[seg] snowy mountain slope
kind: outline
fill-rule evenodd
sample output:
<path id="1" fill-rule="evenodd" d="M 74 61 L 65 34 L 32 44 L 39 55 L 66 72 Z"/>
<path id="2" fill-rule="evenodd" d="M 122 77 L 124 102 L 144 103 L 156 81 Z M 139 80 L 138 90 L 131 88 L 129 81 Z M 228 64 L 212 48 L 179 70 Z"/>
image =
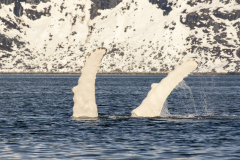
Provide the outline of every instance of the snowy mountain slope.
<path id="1" fill-rule="evenodd" d="M 27 0 L 23 2 L 13 1 L 1 0 L 0 19 L 0 72 L 76 72 L 80 71 L 87 54 L 97 47 L 104 47 L 108 49 L 107 53 L 104 57 L 100 66 L 99 72 L 167 72 L 184 61 L 191 60 L 197 61 L 200 65 L 197 72 L 240 72 L 240 0 L 234 0 L 132 0 L 77 0 L 73 1 L 67 0 L 49 0 L 39 1 Z"/>

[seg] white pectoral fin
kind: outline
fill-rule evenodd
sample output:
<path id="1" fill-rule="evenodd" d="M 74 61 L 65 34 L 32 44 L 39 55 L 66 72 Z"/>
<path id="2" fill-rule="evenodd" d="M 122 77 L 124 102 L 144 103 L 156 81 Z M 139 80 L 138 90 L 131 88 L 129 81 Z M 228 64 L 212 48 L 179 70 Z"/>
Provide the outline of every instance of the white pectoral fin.
<path id="1" fill-rule="evenodd" d="M 197 68 L 198 64 L 194 61 L 187 61 L 176 67 L 173 71 L 169 73 L 167 77 L 166 77 L 159 83 L 154 83 L 151 85 L 151 89 L 148 94 L 139 107 L 138 107 L 131 112 L 133 117 L 151 117 L 160 116 L 161 111 L 163 107 L 165 101 L 174 88 L 186 77 L 193 71 Z"/>
<path id="2" fill-rule="evenodd" d="M 98 69 L 98 67 L 102 59 L 102 58 L 106 52 L 106 48 L 99 48 L 95 50 L 94 49 L 93 53 L 89 54 L 84 66 L 82 70 L 81 71 L 81 77 L 80 77 L 78 82 L 78 86 L 73 87 L 72 90 L 74 94 L 74 98 L 73 99 L 74 103 L 73 112 L 73 117 L 96 117 L 98 116 L 98 112 L 95 97 L 95 82 L 96 76 Z"/>

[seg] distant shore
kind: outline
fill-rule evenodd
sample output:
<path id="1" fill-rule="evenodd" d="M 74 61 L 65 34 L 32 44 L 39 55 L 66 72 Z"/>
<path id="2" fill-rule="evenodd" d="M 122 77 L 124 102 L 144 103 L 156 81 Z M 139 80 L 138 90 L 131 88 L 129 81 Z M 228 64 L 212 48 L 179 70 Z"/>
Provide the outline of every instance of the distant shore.
<path id="1" fill-rule="evenodd" d="M 170 72 L 99 72 L 96 74 L 103 74 L 101 75 L 107 74 L 105 75 L 111 74 L 128 75 L 166 75 Z M 81 74 L 81 72 L 77 71 L 79 72 L 0 72 L 0 74 Z M 192 75 L 240 75 L 240 72 L 225 72 L 227 73 L 221 72 L 193 72 Z"/>

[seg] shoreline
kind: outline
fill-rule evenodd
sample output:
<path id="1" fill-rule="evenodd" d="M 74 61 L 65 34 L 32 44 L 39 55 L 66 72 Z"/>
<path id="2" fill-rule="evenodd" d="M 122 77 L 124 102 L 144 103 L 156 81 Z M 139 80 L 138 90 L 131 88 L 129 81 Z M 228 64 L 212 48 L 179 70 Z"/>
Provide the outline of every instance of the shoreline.
<path id="1" fill-rule="evenodd" d="M 120 75 L 166 75 L 170 72 L 99 72 L 96 74 L 103 75 L 117 74 Z M 81 72 L 0 72 L 0 74 L 81 74 Z M 214 72 L 194 72 L 190 74 L 193 75 L 240 75 L 240 72 L 229 72 L 225 73 L 219 72 L 220 73 Z"/>

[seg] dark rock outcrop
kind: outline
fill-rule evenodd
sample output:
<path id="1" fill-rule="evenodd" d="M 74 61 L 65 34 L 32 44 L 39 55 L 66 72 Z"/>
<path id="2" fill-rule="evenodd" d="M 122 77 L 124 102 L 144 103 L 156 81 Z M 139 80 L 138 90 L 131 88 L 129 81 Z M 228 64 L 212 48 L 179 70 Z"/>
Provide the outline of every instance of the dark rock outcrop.
<path id="1" fill-rule="evenodd" d="M 229 0 L 221 0 L 219 1 L 225 4 L 227 4 L 231 1 Z"/>
<path id="2" fill-rule="evenodd" d="M 207 27 L 207 28 L 213 25 L 214 23 L 214 21 L 209 14 L 209 10 L 207 9 L 202 9 L 201 12 L 201 14 L 196 12 L 197 11 L 189 13 L 186 16 L 185 21 L 184 21 L 182 16 L 180 16 L 180 21 L 181 23 L 186 25 L 192 29 L 194 29 L 196 27 L 200 28 L 201 27 Z"/>
<path id="3" fill-rule="evenodd" d="M 33 4 L 39 4 L 41 2 L 45 3 L 50 1 L 52 0 L 0 0 L 0 3 L 8 5 L 13 3 L 16 2 L 23 2 Z"/>
<path id="4" fill-rule="evenodd" d="M 159 8 L 163 10 L 165 12 L 163 14 L 164 16 L 169 14 L 172 10 L 171 5 L 172 7 L 172 3 L 168 3 L 168 0 L 149 0 L 149 2 L 153 4 L 157 4 Z"/>
<path id="5" fill-rule="evenodd" d="M 4 26 L 8 29 L 13 29 L 20 30 L 19 26 L 14 22 L 3 18 L 1 16 L 0 18 L 0 22 L 4 23 Z"/>
<path id="6" fill-rule="evenodd" d="M 240 32 L 240 22 L 237 22 L 232 26 L 237 27 L 238 27 L 238 28 Z"/>
<path id="7" fill-rule="evenodd" d="M 240 58 L 240 48 L 236 51 L 236 55 Z"/>
<path id="8" fill-rule="evenodd" d="M 12 49 L 11 48 L 12 44 L 12 40 L 9 38 L 8 38 L 4 35 L 0 34 L 0 50 L 3 50 L 10 51 L 11 53 Z"/>
<path id="9" fill-rule="evenodd" d="M 213 11 L 213 15 L 216 17 L 224 19 L 228 19 L 230 21 L 235 20 L 239 18 L 240 18 L 240 10 L 233 10 L 233 11 L 229 13 L 227 12 L 222 12 L 218 10 L 221 8 L 219 8 Z"/>
<path id="10" fill-rule="evenodd" d="M 101 14 L 97 11 L 99 10 L 110 9 L 115 7 L 121 2 L 123 1 L 121 0 L 90 0 L 94 3 L 91 6 L 90 14 L 91 14 L 90 18 L 93 19 L 97 16 L 98 16 Z M 172 10 L 171 6 L 174 4 L 168 2 L 168 0 L 149 0 L 149 2 L 153 4 L 157 4 L 159 8 L 163 10 L 164 11 L 163 15 L 168 15 Z"/>
<path id="11" fill-rule="evenodd" d="M 192 7 L 195 5 L 197 5 L 199 3 L 206 3 L 211 4 L 212 2 L 212 0 L 190 0 L 186 3 Z"/>
<path id="12" fill-rule="evenodd" d="M 23 15 L 23 11 L 24 9 L 21 4 L 21 2 L 23 2 L 33 4 L 39 4 L 41 2 L 45 3 L 51 1 L 49 0 L 0 0 L 0 10 L 1 8 L 1 3 L 7 5 L 14 3 L 15 3 L 14 9 L 13 13 L 14 11 L 14 13 L 17 17 L 21 17 Z M 40 15 L 36 13 L 32 16 L 34 17 L 38 17 Z M 50 14 L 46 12 L 46 11 L 45 9 L 44 13 L 41 12 L 40 14 Z M 38 16 L 35 16 L 36 15 Z"/>
<path id="13" fill-rule="evenodd" d="M 20 2 L 15 1 L 14 13 L 17 17 L 21 17 L 23 14 L 23 7 L 22 7 Z"/>
<path id="14" fill-rule="evenodd" d="M 227 36 L 223 36 L 221 35 L 223 34 L 214 36 L 214 39 L 220 44 L 227 45 L 228 43 L 228 41 L 222 39 L 226 37 Z"/>
<path id="15" fill-rule="evenodd" d="M 10 38 L 5 35 L 0 34 L 0 50 L 3 50 L 11 52 L 13 51 L 12 47 L 14 42 L 15 45 L 16 43 L 17 48 L 21 48 L 25 47 L 25 42 L 20 41 L 16 38 Z"/>
<path id="16" fill-rule="evenodd" d="M 30 9 L 25 9 L 26 16 L 30 19 L 33 20 L 40 19 L 42 15 L 43 16 L 51 16 L 50 9 L 51 11 L 51 6 L 47 7 L 49 8 L 44 8 L 44 11 L 40 11 L 40 12 L 36 10 Z"/>
<path id="17" fill-rule="evenodd" d="M 7 5 L 11 4 L 15 2 L 15 0 L 1 0 L 1 3 Z"/>
<path id="18" fill-rule="evenodd" d="M 52 0 L 24 0 L 27 2 L 25 3 L 35 4 L 39 4 L 41 2 L 45 3 L 50 1 Z"/>
<path id="19" fill-rule="evenodd" d="M 100 9 L 100 10 L 109 9 L 116 7 L 121 1 L 122 3 L 122 0 L 90 0 L 94 3 L 91 5 L 90 14 L 91 14 L 90 18 L 93 19 L 97 16 L 101 14 L 97 11 Z"/>
<path id="20" fill-rule="evenodd" d="M 192 12 L 187 14 L 184 22 L 182 15 L 181 17 L 180 15 L 180 21 L 183 25 L 184 24 L 190 28 L 193 29 L 196 27 L 199 28 L 206 28 L 202 31 L 205 33 L 209 33 L 209 27 L 212 26 L 213 28 L 214 33 L 218 33 L 223 31 L 226 30 L 226 24 L 222 23 L 218 23 L 214 21 L 214 20 L 209 14 L 209 10 L 207 9 L 203 9 L 199 11 L 201 12 Z"/>

